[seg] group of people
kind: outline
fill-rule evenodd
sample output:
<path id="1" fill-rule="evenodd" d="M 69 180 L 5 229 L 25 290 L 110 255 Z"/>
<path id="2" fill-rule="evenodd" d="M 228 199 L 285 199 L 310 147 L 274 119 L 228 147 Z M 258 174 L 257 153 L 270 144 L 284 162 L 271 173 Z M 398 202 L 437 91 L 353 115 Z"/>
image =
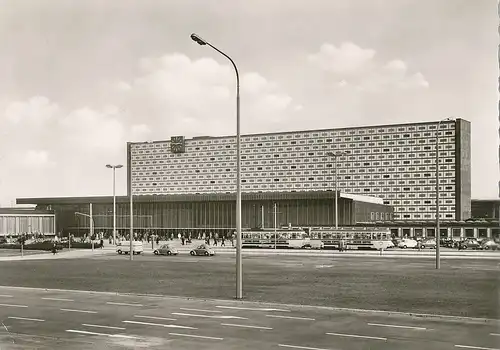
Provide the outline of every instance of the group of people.
<path id="1" fill-rule="evenodd" d="M 186 232 L 178 232 L 176 235 L 172 232 L 162 232 L 157 234 L 140 232 L 142 233 L 134 233 L 135 239 L 141 241 L 147 241 L 148 243 L 155 242 L 158 246 L 161 241 L 172 241 L 177 238 L 183 246 L 184 245 L 191 243 L 193 239 L 202 240 L 208 245 L 221 246 L 226 246 L 226 241 L 230 241 L 233 247 L 236 237 L 234 232 L 221 233 L 213 232 L 201 232 L 194 234 L 188 231 Z M 128 234 L 117 234 L 117 241 L 125 241 L 129 239 Z M 113 236 L 111 232 L 108 237 L 109 244 L 113 244 Z M 101 246 L 102 244 L 102 238 L 101 240 Z"/>

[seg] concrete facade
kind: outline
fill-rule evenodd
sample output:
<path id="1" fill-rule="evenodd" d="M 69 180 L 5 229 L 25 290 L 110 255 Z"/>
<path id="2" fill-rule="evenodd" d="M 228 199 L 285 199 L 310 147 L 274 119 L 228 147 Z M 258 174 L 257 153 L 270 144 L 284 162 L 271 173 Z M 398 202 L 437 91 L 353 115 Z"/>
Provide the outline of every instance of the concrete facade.
<path id="1" fill-rule="evenodd" d="M 347 155 L 337 158 L 338 189 L 344 193 L 372 196 L 382 198 L 384 204 L 394 207 L 396 220 L 435 220 L 435 164 L 436 135 L 438 122 L 417 123 L 246 135 L 242 135 L 242 191 L 248 193 L 271 192 L 305 192 L 330 190 L 334 188 L 335 163 L 327 152 L 345 151 Z M 128 191 L 136 196 L 152 195 L 211 193 L 235 193 L 236 153 L 234 136 L 185 138 L 181 136 L 176 136 L 168 141 L 129 143 L 127 148 L 128 160 Z M 470 218 L 470 122 L 460 119 L 441 123 L 439 133 L 440 211 L 442 220 L 464 220 Z"/>

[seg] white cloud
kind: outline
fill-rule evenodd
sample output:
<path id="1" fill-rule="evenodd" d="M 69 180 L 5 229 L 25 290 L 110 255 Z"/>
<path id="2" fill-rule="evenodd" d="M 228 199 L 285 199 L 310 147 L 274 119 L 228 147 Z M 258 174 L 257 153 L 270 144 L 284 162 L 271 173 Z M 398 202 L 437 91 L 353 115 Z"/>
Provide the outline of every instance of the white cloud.
<path id="1" fill-rule="evenodd" d="M 367 68 L 371 64 L 376 52 L 372 49 L 364 49 L 350 42 L 343 42 L 338 48 L 331 44 L 326 43 L 321 46 L 319 52 L 308 56 L 309 61 L 318 65 L 321 69 L 335 73 L 346 74 L 355 74 Z"/>
<path id="2" fill-rule="evenodd" d="M 320 48 L 319 52 L 308 56 L 308 61 L 322 70 L 330 73 L 337 82 L 332 84 L 336 87 L 352 87 L 358 91 L 367 91 L 378 92 L 393 88 L 428 88 L 429 84 L 421 72 L 410 74 L 407 64 L 403 61 L 399 59 L 392 60 L 384 64 L 380 63 L 375 60 L 375 50 L 371 49 L 364 49 L 352 43 L 348 42 L 341 44 L 338 48 L 331 44 L 323 44 Z"/>
<path id="3" fill-rule="evenodd" d="M 7 120 L 15 124 L 25 121 L 39 125 L 46 122 L 56 114 L 59 108 L 56 104 L 50 102 L 48 98 L 41 96 L 36 96 L 26 101 L 15 101 L 10 103 L 6 108 L 4 114 Z"/>
<path id="4" fill-rule="evenodd" d="M 27 150 L 18 155 L 16 158 L 21 165 L 25 167 L 30 169 L 42 167 L 55 164 L 50 161 L 48 151 L 44 150 Z"/>
<path id="5" fill-rule="evenodd" d="M 233 69 L 229 64 L 210 58 L 191 59 L 180 52 L 156 58 L 144 58 L 139 61 L 140 75 L 131 81 L 124 83 L 132 87 L 129 93 L 130 98 L 125 102 L 123 108 L 129 111 L 131 115 L 144 115 L 144 125 L 155 125 L 148 137 L 155 139 L 162 139 L 172 134 L 191 135 L 209 134 L 216 135 L 233 133 L 233 123 L 235 119 L 235 103 L 236 77 Z M 244 121 L 245 132 L 261 129 L 262 125 L 272 120 L 283 120 L 294 107 L 292 97 L 279 89 L 278 84 L 255 72 L 241 72 L 241 108 Z"/>

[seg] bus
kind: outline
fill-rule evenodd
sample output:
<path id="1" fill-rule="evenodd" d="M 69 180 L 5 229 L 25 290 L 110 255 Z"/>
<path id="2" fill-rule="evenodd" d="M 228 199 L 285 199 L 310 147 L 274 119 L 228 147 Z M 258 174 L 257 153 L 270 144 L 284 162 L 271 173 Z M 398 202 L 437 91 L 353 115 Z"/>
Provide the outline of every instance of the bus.
<path id="1" fill-rule="evenodd" d="M 262 230 L 242 231 L 242 248 L 267 248 L 288 249 L 307 248 L 311 247 L 310 240 L 305 231 L 300 229 L 290 230 L 277 229 L 275 232 L 274 229 L 266 229 Z M 318 248 L 321 246 L 318 243 Z"/>
<path id="2" fill-rule="evenodd" d="M 391 236 L 390 228 L 374 228 L 352 227 L 337 228 L 325 227 L 311 227 L 305 229 L 312 244 L 317 244 L 318 240 L 324 244 L 324 249 L 339 249 L 341 240 L 344 240 L 345 245 L 345 249 L 385 249 L 394 247 Z"/>

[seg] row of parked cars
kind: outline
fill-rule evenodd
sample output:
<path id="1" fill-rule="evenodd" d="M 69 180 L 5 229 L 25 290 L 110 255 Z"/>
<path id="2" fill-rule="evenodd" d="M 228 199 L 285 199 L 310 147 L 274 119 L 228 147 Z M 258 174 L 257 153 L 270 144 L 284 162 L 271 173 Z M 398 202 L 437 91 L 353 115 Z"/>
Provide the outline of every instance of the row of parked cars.
<path id="1" fill-rule="evenodd" d="M 494 240 L 490 238 L 476 239 L 478 238 L 467 238 L 462 240 L 444 239 L 440 240 L 440 247 L 457 248 L 460 250 L 474 249 L 475 250 L 497 250 L 500 245 Z M 425 248 L 436 249 L 436 241 L 434 238 L 420 239 L 405 238 L 403 239 L 397 239 L 393 240 L 394 246 L 399 248 L 406 249 L 408 248 L 413 249 L 427 249 Z"/>
<path id="2" fill-rule="evenodd" d="M 154 255 L 178 255 L 179 253 L 178 249 L 174 245 L 166 243 L 153 250 Z M 215 251 L 205 244 L 201 244 L 194 248 L 190 251 L 190 255 L 195 256 L 215 256 Z M 117 243 L 116 250 L 118 254 L 130 254 L 130 241 L 122 241 Z M 135 255 L 143 254 L 144 250 L 143 243 L 139 241 L 134 241 L 132 247 L 132 253 Z"/>

